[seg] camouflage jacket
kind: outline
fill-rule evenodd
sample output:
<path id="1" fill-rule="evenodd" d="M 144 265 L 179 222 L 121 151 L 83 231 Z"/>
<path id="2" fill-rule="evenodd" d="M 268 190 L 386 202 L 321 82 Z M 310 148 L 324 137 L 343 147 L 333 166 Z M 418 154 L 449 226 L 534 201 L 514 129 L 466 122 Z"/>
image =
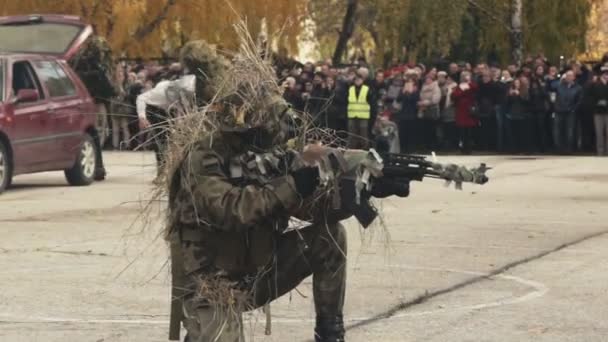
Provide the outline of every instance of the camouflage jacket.
<path id="1" fill-rule="evenodd" d="M 189 154 L 173 177 L 170 194 L 171 230 L 180 236 L 184 257 L 185 274 L 210 273 L 220 272 L 234 278 L 238 278 L 255 273 L 268 264 L 272 256 L 275 239 L 288 225 L 289 217 L 301 207 L 302 200 L 296 191 L 293 178 L 287 174 L 269 179 L 265 182 L 260 182 L 236 178 L 232 175 L 230 162 L 245 152 L 233 136 L 219 136 L 212 140 L 200 142 Z"/>

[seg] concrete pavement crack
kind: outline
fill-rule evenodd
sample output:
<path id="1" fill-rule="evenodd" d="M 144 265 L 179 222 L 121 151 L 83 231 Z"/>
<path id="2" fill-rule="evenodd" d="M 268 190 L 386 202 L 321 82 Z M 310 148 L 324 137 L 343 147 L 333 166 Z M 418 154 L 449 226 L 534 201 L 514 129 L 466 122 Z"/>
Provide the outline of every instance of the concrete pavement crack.
<path id="1" fill-rule="evenodd" d="M 65 254 L 69 255 L 86 256 L 92 256 L 109 257 L 113 257 L 113 256 L 106 253 L 100 253 L 91 251 L 93 250 L 83 251 L 73 251 L 55 250 L 40 248 L 39 248 L 34 251 L 39 252 L 48 253 Z"/>
<path id="2" fill-rule="evenodd" d="M 346 327 L 347 331 L 370 325 L 391 317 L 400 312 L 415 306 L 426 302 L 434 298 L 450 293 L 491 278 L 519 266 L 535 261 L 562 250 L 601 236 L 608 234 L 608 230 L 601 231 L 586 235 L 569 242 L 564 243 L 556 247 L 519 260 L 514 261 L 491 271 L 487 275 L 473 277 L 445 288 L 427 292 L 408 301 L 399 303 L 389 308 L 383 312 L 367 319 L 356 322 Z"/>

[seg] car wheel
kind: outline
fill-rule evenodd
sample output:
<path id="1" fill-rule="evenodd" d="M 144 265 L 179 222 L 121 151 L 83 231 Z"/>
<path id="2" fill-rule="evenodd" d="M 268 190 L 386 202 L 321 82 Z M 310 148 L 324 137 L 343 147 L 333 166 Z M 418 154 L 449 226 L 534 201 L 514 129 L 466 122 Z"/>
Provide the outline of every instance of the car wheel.
<path id="1" fill-rule="evenodd" d="M 96 153 L 97 147 L 92 137 L 87 133 L 76 158 L 76 162 L 72 168 L 64 171 L 66 178 L 69 184 L 75 186 L 83 186 L 90 185 L 94 180 L 96 165 Z"/>
<path id="2" fill-rule="evenodd" d="M 9 153 L 9 149 L 7 145 L 2 141 L 0 141 L 0 193 L 1 193 L 10 186 L 12 178 L 12 161 Z"/>

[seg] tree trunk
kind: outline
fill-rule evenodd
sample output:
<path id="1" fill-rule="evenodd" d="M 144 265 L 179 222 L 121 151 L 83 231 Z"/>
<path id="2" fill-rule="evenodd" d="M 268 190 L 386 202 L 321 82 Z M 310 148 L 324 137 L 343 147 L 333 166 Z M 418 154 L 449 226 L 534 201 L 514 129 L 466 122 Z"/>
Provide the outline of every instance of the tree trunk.
<path id="1" fill-rule="evenodd" d="M 136 40 L 141 40 L 146 36 L 154 31 L 166 18 L 171 7 L 177 3 L 177 0 L 167 0 L 164 6 L 161 10 L 159 14 L 154 19 L 140 27 L 136 31 L 132 37 Z"/>
<path id="2" fill-rule="evenodd" d="M 523 32 L 522 28 L 523 16 L 523 0 L 512 0 L 512 4 L 511 23 L 510 35 L 511 41 L 511 51 L 513 62 L 519 66 L 521 66 L 523 61 Z"/>
<path id="3" fill-rule="evenodd" d="M 347 47 L 347 44 L 353 33 L 355 28 L 356 19 L 356 15 L 358 0 L 347 0 L 347 9 L 344 18 L 342 28 L 336 47 L 333 58 L 334 66 L 340 63 L 345 52 Z"/>

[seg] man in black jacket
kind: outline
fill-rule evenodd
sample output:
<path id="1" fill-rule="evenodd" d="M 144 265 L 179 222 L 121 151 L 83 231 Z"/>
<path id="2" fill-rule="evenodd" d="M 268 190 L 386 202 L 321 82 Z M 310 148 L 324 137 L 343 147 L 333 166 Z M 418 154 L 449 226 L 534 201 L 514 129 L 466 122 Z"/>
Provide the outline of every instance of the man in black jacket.
<path id="1" fill-rule="evenodd" d="M 544 152 L 548 150 L 549 146 L 550 119 L 549 104 L 550 101 L 547 86 L 547 82 L 545 79 L 545 70 L 543 66 L 538 66 L 535 71 L 530 82 L 530 90 L 529 90 L 531 110 L 535 124 L 536 141 L 535 141 L 540 152 Z"/>
<path id="2" fill-rule="evenodd" d="M 481 76 L 481 80 L 477 94 L 477 109 L 476 114 L 480 121 L 480 127 L 478 141 L 479 146 L 485 151 L 491 151 L 495 150 L 496 146 L 497 127 L 496 108 L 500 91 L 499 86 L 493 81 L 489 71 L 485 71 Z"/>
<path id="3" fill-rule="evenodd" d="M 598 156 L 608 156 L 608 65 L 601 68 L 601 74 L 598 81 L 591 86 L 589 96 L 594 106 L 594 119 L 596 134 L 596 148 Z"/>
<path id="4" fill-rule="evenodd" d="M 566 153 L 572 152 L 575 145 L 576 114 L 582 100 L 582 87 L 576 83 L 575 73 L 572 71 L 567 71 L 561 83 L 557 89 L 557 96 L 555 106 L 556 115 L 554 125 L 554 138 L 556 146 L 559 152 Z"/>

